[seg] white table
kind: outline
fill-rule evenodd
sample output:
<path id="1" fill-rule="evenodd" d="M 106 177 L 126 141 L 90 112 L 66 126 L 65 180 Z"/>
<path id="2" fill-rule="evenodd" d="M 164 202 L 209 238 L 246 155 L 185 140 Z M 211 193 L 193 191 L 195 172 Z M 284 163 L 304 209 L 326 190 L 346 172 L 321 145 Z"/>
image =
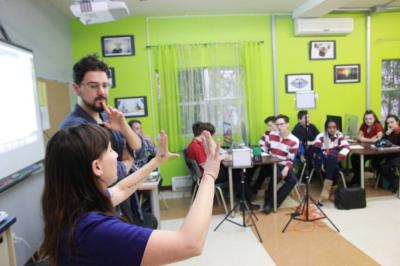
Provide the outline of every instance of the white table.
<path id="1" fill-rule="evenodd" d="M 159 174 L 158 172 L 154 172 L 150 175 L 151 179 L 149 179 L 142 183 L 138 188 L 139 191 L 150 191 L 150 200 L 151 208 L 153 215 L 157 218 L 159 226 L 159 228 L 161 223 L 160 215 L 159 194 L 158 186 L 161 179 Z M 153 177 L 157 174 L 157 178 L 154 181 Z"/>
<path id="2" fill-rule="evenodd" d="M 263 158 L 261 162 L 253 162 L 253 166 L 259 166 L 269 164 L 273 164 L 273 209 L 275 213 L 277 209 L 277 163 L 281 161 L 280 160 L 276 158 L 269 156 L 265 158 L 263 156 Z M 234 206 L 233 183 L 233 178 L 232 171 L 233 167 L 232 162 L 231 160 L 223 160 L 222 163 L 224 166 L 228 168 L 229 180 L 229 186 L 230 202 L 231 210 Z"/>

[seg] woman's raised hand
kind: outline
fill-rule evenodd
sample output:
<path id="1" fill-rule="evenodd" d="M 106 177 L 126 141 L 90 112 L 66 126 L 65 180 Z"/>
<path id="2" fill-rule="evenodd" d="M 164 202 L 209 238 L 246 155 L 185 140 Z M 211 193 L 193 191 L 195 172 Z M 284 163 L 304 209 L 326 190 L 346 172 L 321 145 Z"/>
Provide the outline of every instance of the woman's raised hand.
<path id="1" fill-rule="evenodd" d="M 169 158 L 174 157 L 174 158 L 179 157 L 179 154 L 169 152 L 168 147 L 168 138 L 164 131 L 162 129 L 158 137 L 159 146 L 156 157 L 160 160 L 161 164 L 162 163 L 168 160 Z"/>
<path id="2" fill-rule="evenodd" d="M 218 176 L 220 165 L 221 158 L 220 157 L 220 143 L 219 141 L 215 142 L 212 138 L 210 133 L 207 131 L 203 131 L 201 135 L 203 146 L 205 153 L 206 153 L 207 159 L 203 166 L 204 171 L 204 175 L 208 174 L 212 176 L 215 180 Z"/>

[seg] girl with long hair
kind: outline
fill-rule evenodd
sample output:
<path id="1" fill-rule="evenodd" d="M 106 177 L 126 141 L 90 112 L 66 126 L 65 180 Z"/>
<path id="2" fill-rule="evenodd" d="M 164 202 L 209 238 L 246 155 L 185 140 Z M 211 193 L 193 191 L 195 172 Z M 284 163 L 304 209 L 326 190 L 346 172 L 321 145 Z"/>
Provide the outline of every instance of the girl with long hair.
<path id="1" fill-rule="evenodd" d="M 89 124 L 65 128 L 57 132 L 50 140 L 46 148 L 44 192 L 42 198 L 42 203 L 44 222 L 44 241 L 40 251 L 42 256 L 48 259 L 51 265 L 157 265 L 170 263 L 201 254 L 211 217 L 214 192 L 214 182 L 219 170 L 219 144 L 214 143 L 209 133 L 202 133 L 204 146 L 207 156 L 202 180 L 195 200 L 179 231 L 175 232 L 148 229 L 126 223 L 120 220 L 113 207 L 129 197 L 154 169 L 167 160 L 178 155 L 168 152 L 167 136 L 161 131 L 159 139 L 160 147 L 156 156 L 140 169 L 117 183 L 117 155 L 111 147 L 109 131 L 98 126 Z"/>
<path id="2" fill-rule="evenodd" d="M 384 130 L 376 114 L 371 110 L 367 110 L 364 114 L 364 121 L 360 127 L 359 132 L 358 130 L 357 140 L 364 143 L 375 143 L 381 139 L 384 134 Z M 361 182 L 360 179 L 360 156 L 353 154 L 351 157 L 351 164 L 353 171 L 354 175 L 352 179 L 349 184 L 349 186 L 359 186 Z M 376 169 L 377 165 L 375 164 L 375 160 L 373 160 L 374 156 L 364 156 L 364 163 L 369 160 L 371 160 L 372 167 Z"/>

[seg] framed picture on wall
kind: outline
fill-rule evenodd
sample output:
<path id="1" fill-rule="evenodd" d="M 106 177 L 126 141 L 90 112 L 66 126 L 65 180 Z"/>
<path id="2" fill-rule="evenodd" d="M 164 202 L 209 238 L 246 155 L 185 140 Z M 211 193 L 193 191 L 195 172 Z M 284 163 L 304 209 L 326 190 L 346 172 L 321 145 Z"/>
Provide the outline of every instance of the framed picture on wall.
<path id="1" fill-rule="evenodd" d="M 105 36 L 101 37 L 101 40 L 103 57 L 129 56 L 135 55 L 134 39 L 134 35 L 122 35 L 120 36 Z"/>
<path id="2" fill-rule="evenodd" d="M 312 60 L 331 60 L 336 59 L 336 42 L 333 40 L 329 41 L 310 41 L 309 46 L 309 59 Z"/>
<path id="3" fill-rule="evenodd" d="M 109 82 L 111 88 L 115 88 L 116 86 L 115 75 L 115 71 L 114 67 L 109 67 L 108 70 L 109 74 L 109 78 L 108 82 Z"/>
<path id="4" fill-rule="evenodd" d="M 349 65 L 334 65 L 334 83 L 359 83 L 360 81 L 360 64 L 353 64 Z"/>
<path id="5" fill-rule="evenodd" d="M 312 91 L 313 89 L 313 74 L 311 73 L 307 73 L 303 74 L 286 74 L 285 77 L 285 84 L 286 92 L 289 93 L 303 92 L 308 91 Z"/>
<path id="6" fill-rule="evenodd" d="M 146 96 L 139 96 L 137 97 L 132 97 L 116 98 L 115 101 L 115 105 L 117 109 L 123 113 L 125 117 L 144 117 L 148 115 L 147 108 L 147 100 Z"/>

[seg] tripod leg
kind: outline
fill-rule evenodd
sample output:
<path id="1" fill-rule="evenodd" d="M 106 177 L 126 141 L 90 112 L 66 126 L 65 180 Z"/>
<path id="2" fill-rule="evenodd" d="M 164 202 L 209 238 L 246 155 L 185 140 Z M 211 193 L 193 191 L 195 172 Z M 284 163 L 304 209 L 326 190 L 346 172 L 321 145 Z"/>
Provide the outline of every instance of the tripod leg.
<path id="1" fill-rule="evenodd" d="M 249 216 L 252 222 L 252 224 L 254 227 L 259 239 L 260 243 L 263 243 L 263 241 L 261 237 L 256 224 L 251 214 L 249 214 Z M 248 208 L 248 210 L 252 212 L 252 210 L 249 210 Z"/>
<path id="2" fill-rule="evenodd" d="M 336 226 L 330 219 L 326 214 L 316 203 L 314 199 L 310 197 L 311 200 L 314 204 L 324 216 L 331 224 L 337 231 L 338 232 L 340 232 L 338 228 Z"/>
<path id="3" fill-rule="evenodd" d="M 291 215 L 291 217 L 287 223 L 282 231 L 282 233 L 284 233 L 291 222 L 294 218 L 295 217 L 304 213 L 305 206 L 307 203 L 307 196 L 305 196 L 302 201 L 296 209 Z M 301 211 L 299 214 L 299 210 L 301 209 Z"/>
<path id="4" fill-rule="evenodd" d="M 240 202 L 238 202 L 226 215 L 219 224 L 215 227 L 214 231 L 216 231 L 223 222 L 228 219 L 228 218 L 240 204 Z"/>

